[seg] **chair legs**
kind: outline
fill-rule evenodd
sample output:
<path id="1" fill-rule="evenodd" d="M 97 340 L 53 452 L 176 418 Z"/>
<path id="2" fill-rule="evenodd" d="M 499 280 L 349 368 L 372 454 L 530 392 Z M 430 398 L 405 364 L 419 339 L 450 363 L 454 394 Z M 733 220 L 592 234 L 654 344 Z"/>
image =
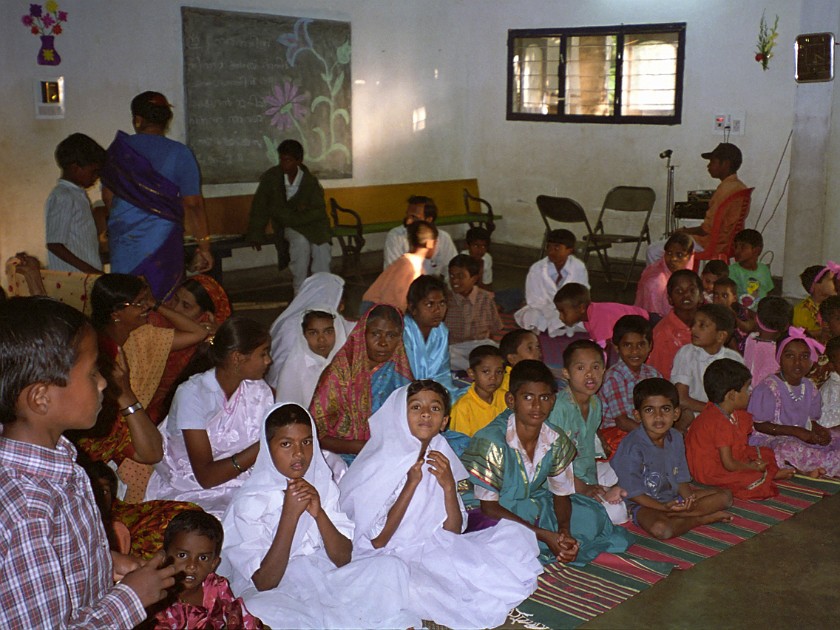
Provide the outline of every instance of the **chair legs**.
<path id="1" fill-rule="evenodd" d="M 627 287 L 634 268 L 638 258 L 638 256 L 642 242 L 638 241 L 635 248 L 633 257 L 631 261 L 630 266 L 625 277 L 623 286 L 621 290 L 626 290 Z"/>
<path id="2" fill-rule="evenodd" d="M 595 248 L 593 251 L 595 251 L 598 257 L 601 268 L 605 275 L 608 283 L 612 283 L 612 275 L 611 268 L 607 251 L 604 249 Z M 587 259 L 589 252 L 591 250 L 587 250 Z"/>

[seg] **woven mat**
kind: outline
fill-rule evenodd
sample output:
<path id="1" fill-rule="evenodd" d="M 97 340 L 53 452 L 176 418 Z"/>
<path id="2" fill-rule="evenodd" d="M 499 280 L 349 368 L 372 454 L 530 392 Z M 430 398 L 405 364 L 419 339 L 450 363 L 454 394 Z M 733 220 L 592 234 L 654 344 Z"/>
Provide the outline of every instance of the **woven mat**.
<path id="1" fill-rule="evenodd" d="M 797 476 L 794 480 L 779 482 L 780 494 L 772 499 L 758 502 L 737 500 L 728 511 L 735 517 L 731 523 L 719 523 L 696 528 L 682 536 L 666 541 L 655 540 L 632 523 L 626 527 L 636 535 L 636 543 L 623 554 L 602 554 L 586 567 L 578 568 L 555 563 L 547 566 L 536 592 L 513 611 L 503 628 L 571 629 L 609 610 L 668 576 L 674 568 L 686 569 L 768 529 L 816 503 L 826 496 L 840 492 L 840 482 L 833 480 L 813 480 Z"/>

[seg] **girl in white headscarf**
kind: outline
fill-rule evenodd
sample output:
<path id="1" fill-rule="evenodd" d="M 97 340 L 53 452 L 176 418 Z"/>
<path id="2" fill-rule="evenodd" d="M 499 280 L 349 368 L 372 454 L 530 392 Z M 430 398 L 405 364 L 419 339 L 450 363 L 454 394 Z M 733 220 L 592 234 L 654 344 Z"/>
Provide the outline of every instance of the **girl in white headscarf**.
<path id="1" fill-rule="evenodd" d="M 351 562 L 353 523 L 339 510 L 337 486 L 321 453 L 314 425 L 307 411 L 295 403 L 280 403 L 271 408 L 267 414 L 260 441 L 260 451 L 252 475 L 237 493 L 223 518 L 225 539 L 219 573 L 229 578 L 234 592 L 244 600 L 249 610 L 272 628 L 408 627 L 419 623 L 420 619 L 403 610 L 407 601 L 408 571 L 404 563 L 393 557 L 371 557 Z"/>
<path id="2" fill-rule="evenodd" d="M 284 334 L 293 335 L 293 344 L 284 361 L 275 384 L 276 400 L 293 402 L 308 408 L 322 371 L 346 341 L 347 336 L 343 318 L 334 307 L 325 304 L 321 305 L 313 304 L 311 308 L 300 313 L 297 319 L 298 325 L 295 330 L 287 330 Z"/>
<path id="3" fill-rule="evenodd" d="M 469 476 L 441 433 L 448 421 L 449 399 L 445 388 L 434 381 L 422 380 L 396 390 L 369 420 L 371 438 L 341 481 L 341 507 L 356 524 L 354 544 L 358 556 L 397 556 L 408 564 L 410 569 L 410 610 L 423 618 L 451 627 L 494 627 L 504 622 L 509 611 L 536 590 L 537 577 L 542 571 L 536 539 L 525 527 L 511 521 L 501 521 L 489 529 L 464 534 L 467 523 L 466 513 L 456 488 L 457 483 Z"/>
<path id="4" fill-rule="evenodd" d="M 272 338 L 271 355 L 273 363 L 265 380 L 276 388 L 280 374 L 300 336 L 301 317 L 308 311 L 315 309 L 338 313 L 343 296 L 345 282 L 343 278 L 327 272 L 317 272 L 304 281 L 295 297 L 289 305 L 276 319 L 270 327 L 270 334 Z M 337 335 L 340 327 L 345 337 L 352 330 L 354 323 L 344 319 L 341 315 L 336 315 L 335 324 Z M 336 342 L 335 349 L 339 348 L 344 344 Z M 308 399 L 303 407 L 310 404 Z"/>

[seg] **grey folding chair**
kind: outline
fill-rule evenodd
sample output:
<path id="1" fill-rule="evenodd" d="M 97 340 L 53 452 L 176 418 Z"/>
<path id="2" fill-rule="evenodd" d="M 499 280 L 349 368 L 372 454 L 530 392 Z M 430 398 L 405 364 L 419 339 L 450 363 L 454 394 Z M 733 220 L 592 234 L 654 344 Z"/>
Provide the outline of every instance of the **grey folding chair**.
<path id="1" fill-rule="evenodd" d="M 654 190 L 648 187 L 624 186 L 617 186 L 610 190 L 607 194 L 593 232 L 589 239 L 591 244 L 598 249 L 604 247 L 603 254 L 603 261 L 605 262 L 608 281 L 611 281 L 610 263 L 606 248 L 616 244 L 624 244 L 635 243 L 636 247 L 624 281 L 624 288 L 626 288 L 638 258 L 639 251 L 643 242 L 650 244 L 649 220 L 656 198 Z M 644 216 L 638 233 L 621 233 L 607 232 L 604 223 L 607 212 L 611 216 L 619 214 L 633 213 Z"/>
<path id="2" fill-rule="evenodd" d="M 545 225 L 545 229 L 541 252 L 541 257 L 545 255 L 548 235 L 553 228 L 548 221 L 552 221 L 562 224 L 584 224 L 586 232 L 584 235 L 578 235 L 578 246 L 582 251 L 582 256 L 585 263 L 587 263 L 590 252 L 595 251 L 599 258 L 603 270 L 608 273 L 608 268 L 605 257 L 605 250 L 611 246 L 596 244 L 592 241 L 593 231 L 584 210 L 578 202 L 570 198 L 539 195 L 536 200 L 541 217 Z"/>

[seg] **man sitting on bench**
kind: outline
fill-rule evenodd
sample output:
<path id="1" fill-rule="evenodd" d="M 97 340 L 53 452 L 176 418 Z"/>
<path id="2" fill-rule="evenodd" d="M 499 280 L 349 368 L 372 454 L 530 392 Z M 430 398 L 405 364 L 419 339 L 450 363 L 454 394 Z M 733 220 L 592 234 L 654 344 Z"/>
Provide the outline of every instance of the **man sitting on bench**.
<path id="1" fill-rule="evenodd" d="M 438 212 L 437 207 L 431 198 L 419 195 L 412 195 L 408 201 L 403 225 L 390 230 L 387 235 L 384 250 L 383 270 L 404 254 L 409 252 L 409 245 L 407 235 L 407 226 L 417 220 L 424 220 L 432 224 L 436 221 Z M 439 230 L 436 249 L 432 258 L 424 261 L 423 270 L 424 274 L 443 276 L 447 275 L 449 261 L 458 254 L 451 237 L 446 231 Z"/>

